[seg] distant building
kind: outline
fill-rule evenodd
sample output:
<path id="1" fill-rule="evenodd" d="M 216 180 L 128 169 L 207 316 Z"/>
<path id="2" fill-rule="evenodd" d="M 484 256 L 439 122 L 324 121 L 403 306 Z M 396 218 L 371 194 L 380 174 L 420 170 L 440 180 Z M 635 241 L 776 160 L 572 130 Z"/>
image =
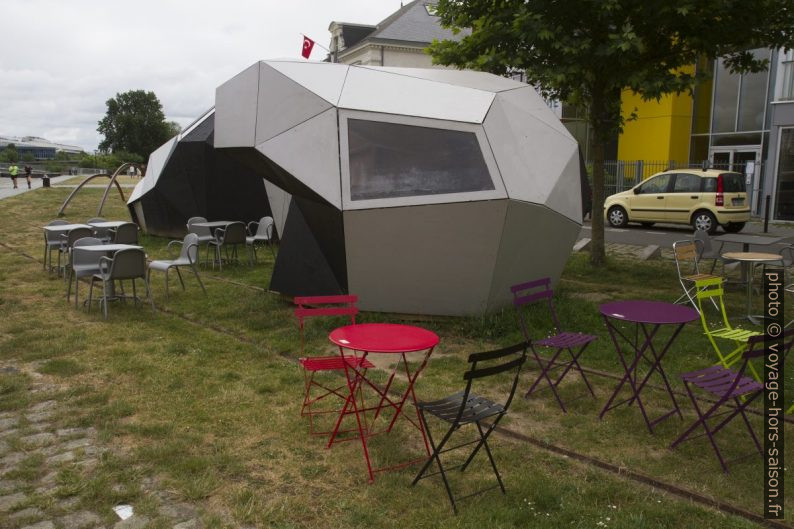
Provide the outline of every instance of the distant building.
<path id="1" fill-rule="evenodd" d="M 330 60 L 344 64 L 359 65 L 429 68 L 434 67 L 431 57 L 423 51 L 434 39 L 443 40 L 459 40 L 472 32 L 466 28 L 456 35 L 451 31 L 442 27 L 435 13 L 435 2 L 416 0 L 405 5 L 385 19 L 375 25 L 369 25 L 334 21 L 330 24 L 331 42 L 329 47 L 331 54 Z"/>
<path id="2" fill-rule="evenodd" d="M 16 137 L 8 137 L 0 136 L 0 153 L 10 144 L 13 144 L 21 157 L 26 154 L 32 154 L 36 160 L 47 160 L 54 159 L 57 152 L 65 152 L 71 154 L 78 154 L 84 151 L 82 148 L 76 146 L 54 143 L 46 139 L 32 136 Z"/>

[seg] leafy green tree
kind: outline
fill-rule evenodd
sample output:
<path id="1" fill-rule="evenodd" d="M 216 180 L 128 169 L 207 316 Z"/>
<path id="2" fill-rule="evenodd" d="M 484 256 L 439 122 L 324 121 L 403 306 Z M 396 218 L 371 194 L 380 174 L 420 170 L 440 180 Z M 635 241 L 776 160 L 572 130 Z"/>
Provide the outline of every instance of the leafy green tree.
<path id="1" fill-rule="evenodd" d="M 756 60 L 749 50 L 757 47 L 790 48 L 794 43 L 794 11 L 789 0 L 745 0 L 741 2 L 719 0 L 503 0 L 438 0 L 437 11 L 442 24 L 455 30 L 468 27 L 472 33 L 458 41 L 436 41 L 429 48 L 435 62 L 503 74 L 513 70 L 525 71 L 529 82 L 535 85 L 545 97 L 559 99 L 583 107 L 593 132 L 593 193 L 591 263 L 599 266 L 605 261 L 603 204 L 605 144 L 621 129 L 623 121 L 620 111 L 621 91 L 628 88 L 641 95 L 645 100 L 658 99 L 665 94 L 690 92 L 697 78 L 690 68 L 701 57 L 724 57 L 727 66 L 732 72 L 760 71 L 766 67 L 765 61 Z"/>
<path id="2" fill-rule="evenodd" d="M 20 160 L 23 162 L 34 162 L 35 158 L 33 154 L 29 153 L 23 153 L 25 154 L 21 155 Z"/>
<path id="3" fill-rule="evenodd" d="M 100 151 L 107 152 L 124 151 L 135 154 L 144 159 L 148 158 L 149 154 L 171 137 L 171 128 L 165 119 L 161 104 L 153 91 L 133 90 L 117 94 L 106 102 L 107 110 L 105 117 L 98 122 L 98 131 L 105 137 L 99 145 Z"/>
<path id="4" fill-rule="evenodd" d="M 172 137 L 177 135 L 182 132 L 182 128 L 180 124 L 175 121 L 168 121 L 167 124 L 169 128 L 169 137 Z"/>
<path id="5" fill-rule="evenodd" d="M 4 162 L 14 163 L 18 162 L 19 158 L 19 154 L 17 149 L 14 143 L 9 143 L 3 150 L 0 154 Z"/>

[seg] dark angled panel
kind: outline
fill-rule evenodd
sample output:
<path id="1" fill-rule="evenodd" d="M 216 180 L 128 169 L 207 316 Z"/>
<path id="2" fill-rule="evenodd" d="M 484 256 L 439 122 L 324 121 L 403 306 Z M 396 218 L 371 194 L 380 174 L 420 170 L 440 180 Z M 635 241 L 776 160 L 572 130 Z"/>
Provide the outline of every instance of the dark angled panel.
<path id="1" fill-rule="evenodd" d="M 212 220 L 239 220 L 247 223 L 271 214 L 269 203 L 261 175 L 236 159 L 213 147 L 214 125 L 214 115 L 210 115 L 178 142 L 162 170 L 155 186 L 140 199 L 148 233 L 171 237 L 183 237 L 187 219 L 194 216 L 202 216 Z"/>
<path id="2" fill-rule="evenodd" d="M 342 212 L 325 202 L 317 202 L 298 197 L 293 197 L 293 201 L 301 212 L 306 223 L 313 234 L 322 253 L 342 289 L 346 292 L 348 287 L 344 227 Z"/>
<path id="3" fill-rule="evenodd" d="M 294 199 L 291 203 L 270 284 L 270 290 L 293 296 L 304 295 L 329 295 L 346 293 L 346 280 L 344 288 L 339 282 L 298 205 Z M 341 212 L 337 213 L 341 223 Z"/>

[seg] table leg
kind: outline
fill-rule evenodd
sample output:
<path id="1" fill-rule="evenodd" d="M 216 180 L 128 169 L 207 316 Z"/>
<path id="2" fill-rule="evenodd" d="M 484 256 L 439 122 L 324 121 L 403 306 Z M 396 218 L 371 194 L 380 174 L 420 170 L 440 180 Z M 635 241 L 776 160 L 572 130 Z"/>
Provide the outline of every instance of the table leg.
<path id="1" fill-rule="evenodd" d="M 662 366 L 661 361 L 680 332 L 683 328 L 684 324 L 679 325 L 668 340 L 664 347 L 658 355 L 651 342 L 649 348 L 653 356 L 653 361 L 650 369 L 638 387 L 638 392 L 641 392 L 644 387 L 649 380 L 654 371 L 658 372 L 662 378 L 668 393 L 674 405 L 674 409 L 661 417 L 651 422 L 651 425 L 659 422 L 673 413 L 677 413 L 679 417 L 683 418 L 681 411 L 667 377 Z M 647 339 L 648 335 L 645 325 L 641 324 L 643 332 Z"/>
<path id="2" fill-rule="evenodd" d="M 360 438 L 369 476 L 369 483 L 374 483 L 374 473 L 372 467 L 367 444 L 367 436 L 362 425 L 359 408 L 356 399 L 356 393 L 357 389 L 361 383 L 362 377 L 358 370 L 348 365 L 347 362 L 343 362 L 349 390 L 349 394 L 342 412 L 339 417 L 333 434 L 328 446 L 332 443 L 349 403 L 353 408 L 353 413 L 355 414 Z M 340 346 L 340 353 L 344 359 L 344 351 Z M 363 352 L 362 360 L 366 358 L 367 353 Z M 351 379 L 351 370 L 353 373 Z"/>

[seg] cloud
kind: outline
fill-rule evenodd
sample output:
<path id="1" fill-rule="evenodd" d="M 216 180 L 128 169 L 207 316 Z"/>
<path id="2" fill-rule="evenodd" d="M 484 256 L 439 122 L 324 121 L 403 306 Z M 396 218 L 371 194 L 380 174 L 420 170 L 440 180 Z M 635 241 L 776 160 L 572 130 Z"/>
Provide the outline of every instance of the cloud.
<path id="1" fill-rule="evenodd" d="M 399 2 L 392 0 L 293 0 L 285 1 L 263 0 L 142 0 L 132 3 L 115 0 L 5 0 L 3 4 L 4 22 L 0 37 L 0 111 L 0 135 L 20 136 L 29 135 L 40 136 L 56 142 L 77 145 L 93 152 L 101 139 L 95 128 L 106 111 L 105 101 L 118 93 L 135 89 L 152 90 L 158 96 L 168 119 L 186 125 L 214 104 L 215 88 L 257 60 L 281 57 L 299 57 L 302 32 L 326 47 L 329 39 L 327 28 L 333 20 L 375 24 L 399 8 Z M 318 48 L 312 58 L 321 59 L 324 51 Z"/>

